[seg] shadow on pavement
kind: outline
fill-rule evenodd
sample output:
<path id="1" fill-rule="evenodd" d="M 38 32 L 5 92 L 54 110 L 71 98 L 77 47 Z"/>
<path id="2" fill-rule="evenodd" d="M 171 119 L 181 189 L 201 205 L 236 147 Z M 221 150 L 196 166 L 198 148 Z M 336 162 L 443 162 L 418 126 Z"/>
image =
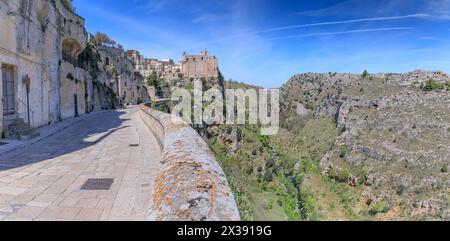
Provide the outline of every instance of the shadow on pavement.
<path id="1" fill-rule="evenodd" d="M 4 171 L 29 165 L 75 152 L 95 145 L 115 132 L 122 129 L 128 128 L 130 126 L 123 126 L 123 122 L 130 120 L 125 118 L 124 115 L 128 113 L 123 110 L 111 110 L 101 115 L 97 115 L 77 123 L 58 133 L 42 140 L 32 145 L 11 152 L 0 156 L 0 171 Z"/>

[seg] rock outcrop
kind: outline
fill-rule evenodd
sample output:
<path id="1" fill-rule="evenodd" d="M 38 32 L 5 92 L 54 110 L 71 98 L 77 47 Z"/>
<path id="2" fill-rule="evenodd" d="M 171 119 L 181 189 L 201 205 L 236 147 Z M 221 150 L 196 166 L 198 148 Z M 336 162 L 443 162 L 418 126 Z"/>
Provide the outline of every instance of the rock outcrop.
<path id="1" fill-rule="evenodd" d="M 301 106 L 305 106 L 314 118 L 333 117 L 336 124 L 342 131 L 342 135 L 336 140 L 334 147 L 322 160 L 321 165 L 323 175 L 338 175 L 345 170 L 349 172 L 345 181 L 352 186 L 358 183 L 371 195 L 382 196 L 384 201 L 392 207 L 399 206 L 404 207 L 399 215 L 407 216 L 415 214 L 438 219 L 449 219 L 448 213 L 449 188 L 450 180 L 448 174 L 450 155 L 450 77 L 442 72 L 416 71 L 404 74 L 378 74 L 365 77 L 349 74 L 303 74 L 295 76 L 282 88 L 283 102 L 282 118 L 288 122 L 297 118 L 305 118 L 305 112 Z M 417 207 L 423 211 L 417 213 Z"/>

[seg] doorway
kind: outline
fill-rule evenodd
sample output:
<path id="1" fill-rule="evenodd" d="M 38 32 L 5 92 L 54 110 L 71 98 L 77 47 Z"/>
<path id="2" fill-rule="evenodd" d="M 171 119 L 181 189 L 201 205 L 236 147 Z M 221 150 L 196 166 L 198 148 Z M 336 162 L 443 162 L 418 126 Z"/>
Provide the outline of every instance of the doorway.
<path id="1" fill-rule="evenodd" d="M 12 66 L 6 65 L 2 65 L 2 78 L 3 96 L 2 100 L 3 104 L 3 115 L 5 116 L 10 115 L 14 115 L 16 111 L 15 110 L 15 97 L 14 76 L 14 67 Z"/>
<path id="2" fill-rule="evenodd" d="M 79 117 L 78 106 L 78 98 L 77 94 L 74 94 L 74 111 L 75 117 Z"/>

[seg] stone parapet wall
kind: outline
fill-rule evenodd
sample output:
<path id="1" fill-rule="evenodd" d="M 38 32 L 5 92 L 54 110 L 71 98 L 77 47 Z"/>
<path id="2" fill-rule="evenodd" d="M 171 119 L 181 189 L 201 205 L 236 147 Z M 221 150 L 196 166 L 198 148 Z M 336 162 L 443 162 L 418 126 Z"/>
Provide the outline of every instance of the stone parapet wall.
<path id="1" fill-rule="evenodd" d="M 148 220 L 165 221 L 236 221 L 240 220 L 238 209 L 227 180 L 222 169 L 215 159 L 207 144 L 193 129 L 179 118 L 152 109 L 142 104 L 140 115 L 147 126 L 154 134 L 162 149 L 161 167 L 159 176 L 156 180 L 152 206 Z"/>

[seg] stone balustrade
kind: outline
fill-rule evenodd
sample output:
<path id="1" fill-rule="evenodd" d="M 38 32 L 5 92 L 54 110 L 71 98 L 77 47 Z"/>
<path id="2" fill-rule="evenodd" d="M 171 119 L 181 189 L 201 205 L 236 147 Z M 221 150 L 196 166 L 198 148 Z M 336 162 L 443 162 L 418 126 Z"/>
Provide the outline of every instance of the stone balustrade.
<path id="1" fill-rule="evenodd" d="M 154 134 L 162 150 L 161 167 L 159 175 L 156 181 L 153 199 L 153 206 L 149 215 L 148 220 L 167 221 L 239 221 L 240 217 L 234 197 L 222 169 L 215 159 L 207 144 L 189 125 L 179 118 L 150 108 L 145 105 L 141 105 L 141 118 Z"/>

